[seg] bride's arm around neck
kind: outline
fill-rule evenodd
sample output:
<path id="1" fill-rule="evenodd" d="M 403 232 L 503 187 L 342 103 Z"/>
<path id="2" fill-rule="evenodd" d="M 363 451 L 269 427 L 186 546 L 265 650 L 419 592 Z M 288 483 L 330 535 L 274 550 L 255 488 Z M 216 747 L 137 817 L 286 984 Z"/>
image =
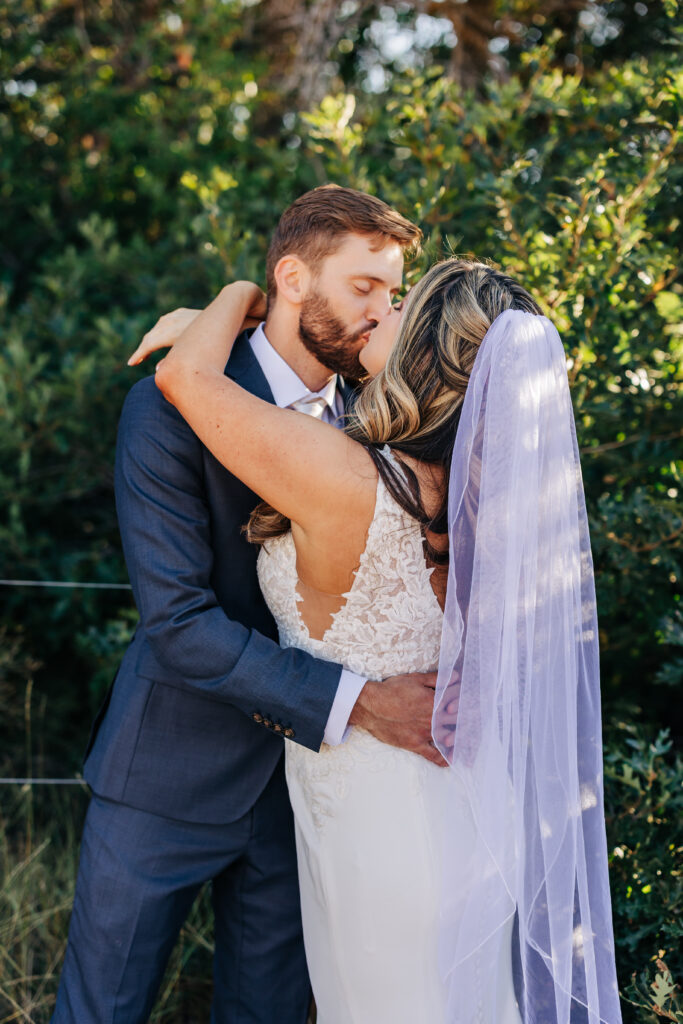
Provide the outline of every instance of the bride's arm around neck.
<path id="1" fill-rule="evenodd" d="M 223 465 L 262 498 L 320 541 L 346 531 L 355 520 L 366 525 L 373 513 L 377 474 L 366 450 L 335 427 L 293 410 L 281 409 L 250 394 L 223 374 L 226 362 L 246 314 L 254 298 L 253 286 L 241 282 L 239 289 L 232 285 L 222 290 L 214 301 L 191 323 L 156 369 L 156 382 L 166 399 L 175 406 L 204 444 Z"/>

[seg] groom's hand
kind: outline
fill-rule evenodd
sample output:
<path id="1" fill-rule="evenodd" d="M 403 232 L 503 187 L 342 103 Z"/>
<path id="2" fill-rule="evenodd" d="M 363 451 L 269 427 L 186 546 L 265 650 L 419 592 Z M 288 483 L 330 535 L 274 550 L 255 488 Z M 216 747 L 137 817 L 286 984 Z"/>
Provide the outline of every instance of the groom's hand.
<path id="1" fill-rule="evenodd" d="M 368 681 L 363 688 L 349 718 L 349 725 L 357 725 L 367 730 L 382 742 L 408 750 L 418 754 L 435 764 L 445 766 L 446 762 L 432 742 L 431 728 L 437 672 L 429 672 L 392 676 L 381 682 Z"/>

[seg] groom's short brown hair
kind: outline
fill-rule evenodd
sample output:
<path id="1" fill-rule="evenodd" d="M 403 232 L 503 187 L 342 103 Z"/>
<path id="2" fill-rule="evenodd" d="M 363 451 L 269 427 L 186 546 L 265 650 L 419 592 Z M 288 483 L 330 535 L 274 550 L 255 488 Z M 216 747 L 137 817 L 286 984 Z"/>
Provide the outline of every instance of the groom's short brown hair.
<path id="1" fill-rule="evenodd" d="M 268 304 L 272 305 L 277 293 L 274 272 L 278 262 L 284 255 L 293 254 L 299 256 L 307 265 L 314 266 L 337 249 L 346 235 L 352 233 L 377 237 L 378 249 L 390 241 L 396 241 L 405 251 L 418 252 L 422 235 L 419 228 L 378 198 L 363 192 L 333 184 L 327 184 L 316 188 L 302 195 L 283 212 L 270 244 L 266 261 Z"/>

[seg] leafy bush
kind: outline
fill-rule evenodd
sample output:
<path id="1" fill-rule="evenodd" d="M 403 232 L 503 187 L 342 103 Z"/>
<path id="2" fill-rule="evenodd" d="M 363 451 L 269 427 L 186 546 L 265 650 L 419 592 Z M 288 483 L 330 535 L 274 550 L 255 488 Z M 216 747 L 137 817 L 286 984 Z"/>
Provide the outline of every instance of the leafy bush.
<path id="1" fill-rule="evenodd" d="M 681 75 L 670 60 L 680 43 L 673 0 L 651 4 L 634 52 L 627 32 L 604 47 L 586 43 L 586 61 L 570 60 L 577 35 L 552 37 L 550 6 L 514 5 L 529 32 L 510 55 L 506 75 L 487 75 L 466 91 L 424 54 L 419 72 L 387 60 L 382 92 L 372 93 L 360 55 L 372 14 L 369 8 L 345 41 L 342 88 L 305 113 L 288 107 L 275 88 L 278 70 L 255 51 L 249 27 L 267 8 L 248 13 L 241 1 L 80 5 L 1 2 L 0 209 L 4 232 L 0 257 L 0 578 L 125 583 L 113 506 L 112 467 L 117 416 L 135 374 L 124 365 L 129 352 L 160 313 L 179 305 L 203 305 L 228 277 L 260 279 L 268 237 L 285 205 L 307 188 L 329 180 L 373 191 L 421 224 L 427 239 L 425 259 L 408 270 L 414 278 L 433 257 L 470 251 L 503 267 L 530 287 L 558 326 L 566 345 L 590 519 L 598 595 L 606 721 L 622 723 L 608 730 L 606 792 L 620 980 L 635 1021 L 681 1020 L 681 920 L 681 766 L 668 744 L 683 734 L 683 713 L 672 695 L 683 674 L 680 607 L 682 286 L 679 280 Z M 130 595 L 121 591 L 4 589 L 0 642 L 0 762 L 6 774 L 67 774 L 78 769 L 90 722 L 136 618 Z M 46 823 L 35 827 L 50 845 L 25 849 L 32 818 L 3 811 L 5 883 L 14 889 L 13 931 L 0 944 L 17 952 L 10 997 L 26 1008 L 29 951 L 44 978 L 54 970 L 75 859 L 74 835 L 56 837 Z M 618 17 L 631 26 L 639 13 L 620 0 L 585 5 L 597 25 Z M 29 889 L 56 878 L 53 918 L 46 900 L 27 918 Z M 63 819 L 81 814 L 65 802 Z"/>
<path id="2" fill-rule="evenodd" d="M 683 1020 L 683 1002 L 680 986 L 683 981 L 683 757 L 673 752 L 668 730 L 661 730 L 653 739 L 630 723 L 618 722 L 611 731 L 605 761 L 605 789 L 612 900 L 618 964 L 622 989 L 630 1001 L 642 1011 L 637 1020 L 650 1021 L 657 1019 Z"/>

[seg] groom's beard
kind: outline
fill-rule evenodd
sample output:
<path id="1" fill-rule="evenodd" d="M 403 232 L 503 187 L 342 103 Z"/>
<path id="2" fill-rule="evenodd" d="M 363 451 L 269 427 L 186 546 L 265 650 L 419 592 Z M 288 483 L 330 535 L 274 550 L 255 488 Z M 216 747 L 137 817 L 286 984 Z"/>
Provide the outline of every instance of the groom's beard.
<path id="1" fill-rule="evenodd" d="M 356 381 L 365 376 L 366 372 L 359 361 L 360 348 L 358 343 L 363 334 L 376 327 L 376 322 L 371 322 L 360 330 L 349 333 L 343 323 L 335 316 L 327 299 L 320 296 L 313 296 L 305 299 L 302 304 L 299 321 L 299 336 L 306 349 L 325 367 L 347 378 Z"/>

